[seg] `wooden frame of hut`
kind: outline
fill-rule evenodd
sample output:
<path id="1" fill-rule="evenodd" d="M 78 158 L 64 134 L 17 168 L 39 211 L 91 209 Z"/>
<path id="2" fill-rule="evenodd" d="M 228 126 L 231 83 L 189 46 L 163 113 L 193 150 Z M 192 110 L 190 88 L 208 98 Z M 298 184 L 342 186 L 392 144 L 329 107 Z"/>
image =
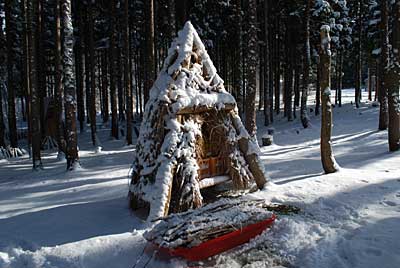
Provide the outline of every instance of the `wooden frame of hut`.
<path id="1" fill-rule="evenodd" d="M 203 44 L 191 23 L 187 22 L 172 44 L 160 73 L 150 92 L 150 97 L 146 105 L 134 157 L 129 192 L 130 205 L 132 209 L 145 208 L 149 209 L 149 219 L 159 218 L 169 214 L 199 207 L 203 205 L 202 189 L 230 181 L 233 189 L 248 189 L 255 183 L 261 190 L 266 182 L 266 176 L 259 158 L 259 149 L 257 141 L 248 134 L 239 118 L 235 98 L 224 89 L 223 81 L 219 76 Z"/>

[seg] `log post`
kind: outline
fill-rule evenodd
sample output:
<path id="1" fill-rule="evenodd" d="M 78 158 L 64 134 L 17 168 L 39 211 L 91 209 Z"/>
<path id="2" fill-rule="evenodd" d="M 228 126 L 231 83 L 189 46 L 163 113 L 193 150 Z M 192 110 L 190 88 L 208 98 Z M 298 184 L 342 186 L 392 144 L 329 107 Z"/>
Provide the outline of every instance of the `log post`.
<path id="1" fill-rule="evenodd" d="M 240 151 L 241 151 L 245 159 L 249 166 L 249 168 L 252 174 L 259 189 L 262 189 L 267 182 L 262 165 L 259 161 L 258 156 L 256 152 L 249 151 L 251 141 L 249 136 L 247 134 L 247 137 L 241 136 L 238 141 Z M 239 135 L 243 126 L 240 121 L 240 118 L 234 110 L 230 113 L 233 125 Z"/>
<path id="2" fill-rule="evenodd" d="M 326 25 L 322 25 L 320 33 L 321 38 L 320 57 L 320 69 L 321 73 L 320 77 L 321 93 L 321 106 L 322 110 L 321 119 L 321 138 L 320 143 L 321 157 L 322 163 L 325 173 L 332 173 L 338 171 L 339 167 L 336 162 L 332 152 L 331 144 L 332 122 L 332 108 L 330 99 L 331 91 L 330 86 L 331 64 L 330 35 L 329 36 L 330 28 Z"/>

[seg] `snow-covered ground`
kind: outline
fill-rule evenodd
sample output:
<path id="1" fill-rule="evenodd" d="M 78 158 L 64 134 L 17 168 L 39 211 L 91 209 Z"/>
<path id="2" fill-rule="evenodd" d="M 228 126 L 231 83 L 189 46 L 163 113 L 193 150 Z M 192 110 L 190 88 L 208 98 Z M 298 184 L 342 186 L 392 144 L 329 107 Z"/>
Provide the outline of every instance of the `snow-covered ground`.
<path id="1" fill-rule="evenodd" d="M 254 193 L 251 197 L 262 197 L 272 202 L 293 204 L 303 209 L 299 215 L 280 216 L 273 228 L 243 247 L 214 258 L 210 263 L 220 267 L 283 267 L 332 267 L 394 268 L 400 266 L 400 152 L 388 153 L 387 131 L 377 132 L 378 108 L 363 102 L 361 109 L 355 109 L 350 103 L 354 91 L 344 91 L 346 105 L 334 108 L 333 151 L 341 168 L 340 172 L 328 175 L 322 173 L 319 150 L 319 118 L 311 115 L 312 127 L 304 130 L 298 120 L 287 122 L 284 118 L 275 121 L 274 145 L 262 148 L 262 158 L 272 182 L 263 191 Z M 108 129 L 101 129 L 99 134 L 103 147 L 103 152 L 95 154 L 89 140 L 90 133 L 82 133 L 79 137 L 82 169 L 71 173 L 65 173 L 65 162 L 56 160 L 56 152 L 45 152 L 44 158 L 45 171 L 31 172 L 31 161 L 27 157 L 14 160 L 0 160 L 0 267 L 103 268 L 133 267 L 138 261 L 137 267 L 166 267 L 146 256 L 142 257 L 146 244 L 142 236 L 145 224 L 128 210 L 126 197 L 128 186 L 127 176 L 132 159 L 132 147 L 125 147 L 122 141 L 113 141 L 108 138 Z M 186 267 L 185 262 L 173 259 L 170 267 Z M 259 137 L 267 131 L 260 116 Z"/>

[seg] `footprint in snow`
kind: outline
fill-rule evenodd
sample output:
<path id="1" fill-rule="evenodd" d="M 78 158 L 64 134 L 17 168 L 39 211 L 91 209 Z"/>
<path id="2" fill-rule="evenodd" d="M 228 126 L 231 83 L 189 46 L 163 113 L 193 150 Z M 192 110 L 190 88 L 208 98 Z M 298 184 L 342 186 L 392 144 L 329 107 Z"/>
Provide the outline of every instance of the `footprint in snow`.
<path id="1" fill-rule="evenodd" d="M 380 202 L 388 206 L 397 206 L 397 203 L 392 201 L 387 200 L 383 200 L 385 201 Z"/>
<path id="2" fill-rule="evenodd" d="M 396 197 L 400 198 L 400 193 L 399 191 L 396 195 Z"/>
<path id="3" fill-rule="evenodd" d="M 368 183 L 370 182 L 367 180 L 361 180 L 361 182 Z"/>

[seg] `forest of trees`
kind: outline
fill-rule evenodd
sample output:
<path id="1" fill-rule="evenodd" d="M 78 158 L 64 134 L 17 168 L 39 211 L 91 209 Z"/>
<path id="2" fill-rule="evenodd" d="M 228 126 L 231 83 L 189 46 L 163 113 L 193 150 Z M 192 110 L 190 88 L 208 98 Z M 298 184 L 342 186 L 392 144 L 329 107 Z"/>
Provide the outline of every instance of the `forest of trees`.
<path id="1" fill-rule="evenodd" d="M 161 67 L 170 43 L 187 20 L 191 21 L 201 36 L 228 90 L 236 98 L 240 113 L 250 134 L 255 136 L 257 110 L 263 111 L 265 126 L 273 124 L 275 116 L 282 112 L 289 122 L 300 116 L 303 127 L 309 127 L 309 113 L 319 114 L 326 85 L 321 77 L 328 79 L 335 94 L 333 105 L 342 107 L 341 92 L 344 87 L 355 87 L 354 106 L 360 106 L 362 88 L 367 88 L 369 101 L 379 101 L 380 113 L 377 129 L 389 131 L 389 150 L 394 151 L 400 149 L 399 93 L 400 1 L 294 0 L 275 1 L 261 0 L 130 0 L 95 0 L 91 1 L 65 0 L 1 0 L 0 5 L 0 145 L 11 157 L 21 154 L 19 142 L 22 134 L 18 129 L 18 121 L 26 122 L 28 145 L 35 170 L 42 167 L 41 152 L 45 143 L 54 140 L 61 157 L 66 156 L 68 171 L 79 165 L 77 142 L 79 132 L 90 126 L 93 147 L 101 146 L 96 132 L 98 124 L 110 124 L 110 136 L 116 139 L 125 139 L 128 145 L 132 144 L 137 124 L 141 119 L 150 89 Z M 321 54 L 320 29 L 324 24 L 330 27 L 331 43 L 329 58 L 331 68 L 327 78 Z M 316 94 L 315 110 L 306 107 L 309 94 Z"/>

